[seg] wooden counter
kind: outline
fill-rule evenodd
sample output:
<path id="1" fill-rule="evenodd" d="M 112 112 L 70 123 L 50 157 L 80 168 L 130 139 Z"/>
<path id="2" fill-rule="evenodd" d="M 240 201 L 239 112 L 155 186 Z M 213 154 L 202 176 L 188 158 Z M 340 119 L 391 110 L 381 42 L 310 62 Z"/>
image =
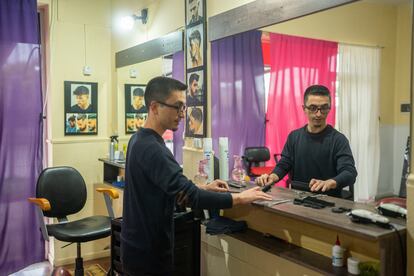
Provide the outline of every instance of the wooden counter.
<path id="1" fill-rule="evenodd" d="M 381 228 L 373 224 L 361 224 L 352 222 L 345 213 L 333 213 L 329 207 L 322 209 L 314 209 L 300 205 L 293 204 L 293 198 L 298 197 L 303 197 L 311 193 L 307 193 L 276 187 L 269 192 L 276 199 L 290 199 L 291 201 L 271 206 L 263 206 L 260 202 L 247 206 L 239 206 L 224 211 L 224 216 L 238 220 L 246 220 L 249 228 L 262 233 L 267 233 L 296 245 L 327 257 L 331 257 L 331 250 L 338 234 L 342 246 L 347 249 L 348 256 L 354 256 L 363 261 L 375 261 L 380 262 L 382 275 L 403 275 L 401 254 L 405 255 L 406 223 L 404 219 L 390 219 L 402 238 L 402 249 L 396 230 Z M 376 212 L 373 204 L 361 204 L 338 198 L 323 196 L 321 199 L 335 203 L 336 207 L 343 207 L 351 209 L 364 209 Z"/>
<path id="2" fill-rule="evenodd" d="M 229 273 L 224 275 L 232 275 L 240 269 L 231 270 L 226 258 L 231 258 L 239 269 L 244 266 L 250 269 L 254 266 L 279 266 L 276 274 L 285 275 L 289 271 L 295 271 L 301 274 L 314 275 L 346 275 L 346 268 L 334 269 L 330 266 L 331 250 L 338 234 L 342 246 L 347 249 L 347 256 L 353 256 L 363 261 L 375 261 L 380 263 L 381 269 L 381 275 L 403 275 L 404 269 L 401 256 L 406 254 L 406 222 L 402 219 L 389 219 L 398 231 L 402 240 L 402 249 L 398 236 L 394 230 L 381 228 L 372 224 L 360 224 L 352 222 L 345 213 L 333 213 L 329 207 L 322 209 L 315 209 L 293 204 L 293 198 L 312 194 L 303 192 L 276 187 L 269 192 L 275 200 L 284 199 L 291 201 L 271 206 L 258 202 L 249 205 L 239 206 L 223 211 L 224 216 L 238 220 L 246 220 L 250 229 L 247 233 L 215 236 L 210 236 L 202 233 L 202 263 L 205 263 L 202 275 L 213 275 L 217 271 L 209 272 L 209 268 L 227 269 Z M 107 184 L 112 184 L 116 179 L 118 175 L 125 175 L 125 164 L 104 159 L 98 159 L 104 163 L 103 169 L 104 179 Z M 343 207 L 351 209 L 363 209 L 375 211 L 375 206 L 371 204 L 361 204 L 346 200 L 323 195 L 321 199 L 335 203 L 336 207 Z M 259 236 L 264 233 L 273 236 L 294 246 L 287 246 L 280 242 L 275 241 L 271 242 Z M 262 259 L 244 257 L 256 254 L 263 254 L 267 252 L 270 257 Z M 229 243 L 225 250 L 220 243 Z M 241 191 L 232 189 L 234 193 Z M 255 273 L 262 270 L 258 268 Z"/>

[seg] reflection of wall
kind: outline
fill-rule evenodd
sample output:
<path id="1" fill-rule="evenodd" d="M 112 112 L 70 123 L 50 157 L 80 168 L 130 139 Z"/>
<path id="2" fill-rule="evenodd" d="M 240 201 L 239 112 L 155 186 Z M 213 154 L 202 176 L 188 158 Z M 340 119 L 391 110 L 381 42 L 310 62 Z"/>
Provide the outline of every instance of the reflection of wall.
<path id="1" fill-rule="evenodd" d="M 158 58 L 139 63 L 134 65 L 122 67 L 117 69 L 117 104 L 118 102 L 117 109 L 118 109 L 117 120 L 118 124 L 117 131 L 120 137 L 120 142 L 127 144 L 130 136 L 131 135 L 125 136 L 125 118 L 124 114 L 125 110 L 125 103 L 124 94 L 125 84 L 146 84 L 152 78 L 156 76 L 160 76 L 162 73 L 162 58 Z M 130 78 L 129 70 L 133 68 L 137 70 L 137 78 Z"/>
<path id="2" fill-rule="evenodd" d="M 409 43 L 409 33 L 400 31 L 397 24 L 399 19 L 408 20 L 410 13 L 400 14 L 397 6 L 390 5 L 368 4 L 361 2 L 357 2 L 352 4 L 329 10 L 265 28 L 264 30 L 308 37 L 362 45 L 383 46 L 382 53 L 381 76 L 380 108 L 381 124 L 408 124 L 409 115 L 400 116 L 395 118 L 397 107 L 395 101 L 399 106 L 402 95 L 406 101 L 409 95 L 408 89 L 403 92 L 395 93 L 395 84 L 401 82 L 400 74 L 396 75 L 396 60 L 403 58 L 407 61 L 406 67 L 398 68 L 400 72 L 407 75 L 405 79 L 408 86 L 409 65 L 408 63 L 410 55 L 408 49 Z M 396 31 L 401 37 L 400 45 L 405 42 L 406 46 L 406 51 L 397 51 Z M 411 26 L 406 23 L 405 29 Z M 405 8 L 409 11 L 407 4 Z"/>
<path id="3" fill-rule="evenodd" d="M 410 8 L 408 4 L 398 6 L 392 5 L 382 5 L 357 2 L 352 4 L 329 10 L 265 28 L 263 30 L 320 39 L 356 44 L 356 45 L 383 46 L 381 59 L 380 108 L 380 119 L 381 165 L 378 190 L 380 194 L 398 194 L 402 168 L 402 161 L 406 138 L 409 131 L 409 113 L 400 113 L 400 103 L 409 103 L 410 53 Z"/>
<path id="4" fill-rule="evenodd" d="M 117 52 L 162 36 L 174 31 L 184 26 L 185 17 L 184 6 L 184 1 L 178 0 L 161 0 L 147 1 L 125 0 L 123 1 L 112 1 L 113 28 L 112 39 L 112 51 L 111 56 L 114 57 Z M 114 69 L 112 74 L 113 84 L 112 90 L 118 92 L 112 94 L 112 100 L 115 109 L 114 116 L 117 120 L 112 128 L 118 132 L 121 137 L 120 142 L 124 143 L 128 143 L 129 135 L 125 137 L 124 118 L 123 112 L 124 112 L 123 83 L 146 83 L 151 77 L 161 75 L 162 71 L 161 59 L 155 61 L 154 60 L 145 62 L 135 65 L 125 67 L 118 69 Z M 131 31 L 123 31 L 118 27 L 116 23 L 122 16 L 129 15 L 133 12 L 136 13 L 143 8 L 148 8 L 148 22 L 144 25 L 138 20 Z M 129 68 L 136 68 L 139 73 L 137 79 L 129 78 Z M 113 67 L 115 66 L 113 61 Z"/>

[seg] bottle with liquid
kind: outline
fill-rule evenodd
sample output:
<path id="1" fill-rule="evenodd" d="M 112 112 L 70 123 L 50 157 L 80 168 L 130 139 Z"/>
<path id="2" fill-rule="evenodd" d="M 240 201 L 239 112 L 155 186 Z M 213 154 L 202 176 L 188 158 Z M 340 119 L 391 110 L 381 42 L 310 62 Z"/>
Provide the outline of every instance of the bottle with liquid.
<path id="1" fill-rule="evenodd" d="M 341 247 L 338 235 L 334 246 L 332 248 L 332 265 L 336 267 L 340 267 L 344 266 L 344 253 L 345 251 L 343 247 Z"/>
<path id="2" fill-rule="evenodd" d="M 228 137 L 219 137 L 219 173 L 220 179 L 225 180 L 225 181 L 229 180 L 229 164 L 228 145 Z"/>
<path id="3" fill-rule="evenodd" d="M 194 183 L 197 185 L 202 185 L 207 184 L 208 176 L 205 172 L 205 170 L 204 169 L 207 162 L 207 160 L 205 159 L 199 161 L 198 173 L 194 176 Z"/>
<path id="4" fill-rule="evenodd" d="M 244 169 L 242 164 L 242 160 L 241 156 L 237 155 L 234 155 L 234 168 L 232 171 L 232 180 L 236 181 L 240 181 L 240 182 L 245 180 L 246 172 Z"/>
<path id="5" fill-rule="evenodd" d="M 212 182 L 214 179 L 214 153 L 212 149 L 212 138 L 204 138 L 203 143 L 203 153 L 204 159 L 208 160 L 207 161 L 205 165 L 204 170 L 208 177 L 208 182 Z"/>
<path id="6" fill-rule="evenodd" d="M 125 144 L 123 144 L 123 153 L 126 160 L 126 157 L 127 145 Z"/>

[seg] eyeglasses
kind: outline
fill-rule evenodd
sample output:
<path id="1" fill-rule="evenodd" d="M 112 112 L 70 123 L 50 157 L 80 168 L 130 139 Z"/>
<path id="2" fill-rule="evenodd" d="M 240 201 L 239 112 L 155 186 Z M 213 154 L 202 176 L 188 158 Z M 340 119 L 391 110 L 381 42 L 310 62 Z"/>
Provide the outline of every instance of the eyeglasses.
<path id="1" fill-rule="evenodd" d="M 177 111 L 177 115 L 179 113 L 184 113 L 186 111 L 187 107 L 186 105 L 182 104 L 176 105 L 172 105 L 159 101 L 157 101 L 158 103 L 163 105 L 167 107 L 175 109 Z"/>
<path id="2" fill-rule="evenodd" d="M 322 114 L 326 114 L 330 111 L 331 107 L 328 105 L 324 105 L 320 106 L 312 105 L 308 106 L 304 105 L 305 108 L 309 110 L 309 111 L 313 113 L 317 113 L 319 110 L 321 113 Z"/>

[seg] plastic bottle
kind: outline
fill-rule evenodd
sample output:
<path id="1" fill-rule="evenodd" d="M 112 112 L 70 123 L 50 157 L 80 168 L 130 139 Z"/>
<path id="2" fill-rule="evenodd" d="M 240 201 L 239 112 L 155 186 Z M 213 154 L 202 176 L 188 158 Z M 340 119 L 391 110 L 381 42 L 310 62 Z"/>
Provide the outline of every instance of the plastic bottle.
<path id="1" fill-rule="evenodd" d="M 214 179 L 214 155 L 212 149 L 212 138 L 204 138 L 203 143 L 204 159 L 208 160 L 207 161 L 204 168 L 205 173 L 208 175 L 208 182 L 212 182 Z"/>
<path id="2" fill-rule="evenodd" d="M 127 145 L 125 144 L 123 144 L 123 153 L 126 160 L 126 157 Z"/>
<path id="3" fill-rule="evenodd" d="M 344 248 L 340 246 L 340 243 L 338 235 L 335 244 L 332 248 L 332 265 L 337 267 L 341 267 L 344 266 Z"/>
<path id="4" fill-rule="evenodd" d="M 207 184 L 208 176 L 205 172 L 205 170 L 204 169 L 207 162 L 207 160 L 205 159 L 201 160 L 200 159 L 199 164 L 198 172 L 194 177 L 194 183 L 198 185 L 202 185 Z"/>
<path id="5" fill-rule="evenodd" d="M 243 181 L 245 180 L 246 172 L 243 167 L 242 162 L 242 158 L 238 155 L 234 155 L 234 168 L 232 171 L 232 180 L 237 181 Z"/>
<path id="6" fill-rule="evenodd" d="M 229 180 L 229 164 L 228 145 L 228 138 L 226 137 L 219 137 L 219 178 L 226 181 Z"/>

